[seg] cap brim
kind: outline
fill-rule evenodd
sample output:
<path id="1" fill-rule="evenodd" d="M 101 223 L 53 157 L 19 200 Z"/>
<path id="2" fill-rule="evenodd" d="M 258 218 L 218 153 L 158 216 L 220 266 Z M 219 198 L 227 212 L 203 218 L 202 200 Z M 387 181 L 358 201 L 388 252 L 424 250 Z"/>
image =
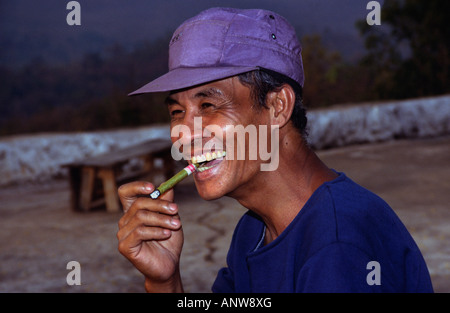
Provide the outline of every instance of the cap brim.
<path id="1" fill-rule="evenodd" d="M 172 91 L 191 87 L 218 80 L 234 76 L 240 74 L 259 69 L 259 67 L 252 66 L 254 67 L 218 67 L 196 68 L 177 68 L 170 71 L 164 75 L 154 80 L 140 88 L 129 94 L 129 96 L 147 93 L 151 93 Z"/>

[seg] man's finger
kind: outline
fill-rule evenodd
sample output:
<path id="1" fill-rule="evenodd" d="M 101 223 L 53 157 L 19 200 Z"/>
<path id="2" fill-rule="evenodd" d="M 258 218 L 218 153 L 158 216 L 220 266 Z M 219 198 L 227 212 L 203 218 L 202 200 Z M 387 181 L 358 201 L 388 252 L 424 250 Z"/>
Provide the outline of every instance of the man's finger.
<path id="1" fill-rule="evenodd" d="M 138 210 L 128 221 L 126 216 L 122 217 L 122 218 L 119 222 L 119 228 L 118 237 L 119 239 L 127 236 L 137 228 L 142 226 L 149 227 L 156 227 L 168 229 L 173 230 L 178 230 L 181 226 L 181 222 L 178 215 L 171 215 L 161 214 L 157 212 L 153 212 L 145 209 Z"/>
<path id="2" fill-rule="evenodd" d="M 128 183 L 123 185 L 118 188 L 118 194 L 123 207 L 125 213 L 127 212 L 137 198 L 141 195 L 141 196 L 148 195 L 155 189 L 154 185 L 148 182 L 139 181 Z"/>
<path id="3" fill-rule="evenodd" d="M 132 254 L 136 247 L 140 246 L 143 241 L 158 240 L 164 240 L 170 238 L 172 232 L 168 229 L 161 228 L 155 227 L 149 227 L 141 226 L 137 228 L 127 236 L 119 239 L 119 250 L 124 256 L 128 257 L 131 252 Z"/>

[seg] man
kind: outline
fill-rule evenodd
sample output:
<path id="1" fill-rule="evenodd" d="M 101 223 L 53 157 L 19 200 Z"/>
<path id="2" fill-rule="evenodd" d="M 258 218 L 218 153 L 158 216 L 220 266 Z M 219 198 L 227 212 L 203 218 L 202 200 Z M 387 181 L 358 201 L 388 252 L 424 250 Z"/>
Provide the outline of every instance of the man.
<path id="1" fill-rule="evenodd" d="M 220 270 L 212 288 L 213 292 L 432 292 L 432 286 L 426 265 L 420 252 L 409 233 L 389 206 L 380 198 L 354 183 L 342 173 L 335 172 L 322 163 L 306 143 L 306 115 L 300 99 L 304 80 L 300 45 L 293 29 L 284 18 L 270 11 L 215 8 L 204 11 L 182 24 L 174 33 L 169 46 L 169 72 L 131 94 L 170 91 L 167 101 L 173 130 L 180 125 L 190 130 L 171 139 L 182 144 L 182 153 L 196 163 L 208 153 L 222 154 L 218 146 L 224 147 L 226 156 L 210 161 L 193 175 L 200 196 L 207 200 L 228 196 L 234 198 L 249 210 L 241 219 L 235 230 L 227 259 L 228 266 Z M 183 292 L 179 269 L 179 260 L 184 239 L 177 204 L 173 202 L 173 190 L 154 200 L 147 197 L 156 187 L 149 182 L 135 182 L 119 187 L 119 194 L 125 213 L 119 223 L 119 249 L 145 276 L 145 287 L 148 292 Z M 275 165 L 269 170 L 261 170 L 263 165 L 273 161 L 260 156 L 250 158 L 252 143 L 246 140 L 244 157 L 236 158 L 237 147 L 243 147 L 235 132 L 229 132 L 230 127 L 236 129 L 238 125 L 245 127 L 255 125 L 258 133 L 258 148 L 276 139 L 277 145 L 270 148 L 277 152 Z M 204 147 L 211 139 L 211 132 L 195 131 L 195 121 L 201 117 L 202 130 L 214 124 L 214 132 L 222 134 L 214 137 L 216 145 L 207 152 Z"/>

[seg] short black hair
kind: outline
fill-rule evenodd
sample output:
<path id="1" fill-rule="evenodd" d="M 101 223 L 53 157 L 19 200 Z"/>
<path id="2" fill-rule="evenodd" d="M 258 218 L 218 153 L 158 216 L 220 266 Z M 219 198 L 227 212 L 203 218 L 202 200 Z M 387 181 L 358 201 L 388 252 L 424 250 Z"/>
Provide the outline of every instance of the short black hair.
<path id="1" fill-rule="evenodd" d="M 307 122 L 306 110 L 303 104 L 302 96 L 303 90 L 299 84 L 290 78 L 282 74 L 266 69 L 261 69 L 238 75 L 239 81 L 251 89 L 251 94 L 255 102 L 258 103 L 260 108 L 268 108 L 266 104 L 266 97 L 269 92 L 279 90 L 283 85 L 288 84 L 293 88 L 295 95 L 295 102 L 292 114 L 290 119 L 295 127 L 305 139 L 307 136 L 306 128 Z"/>

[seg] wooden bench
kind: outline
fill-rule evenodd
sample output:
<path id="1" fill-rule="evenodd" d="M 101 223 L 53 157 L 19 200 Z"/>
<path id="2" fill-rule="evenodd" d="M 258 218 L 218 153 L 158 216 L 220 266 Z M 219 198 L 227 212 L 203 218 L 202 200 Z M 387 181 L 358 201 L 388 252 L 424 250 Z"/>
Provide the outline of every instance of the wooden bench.
<path id="1" fill-rule="evenodd" d="M 166 179 L 174 175 L 174 163 L 171 153 L 172 142 L 170 140 L 154 139 L 123 149 L 109 152 L 105 154 L 95 156 L 63 165 L 68 168 L 71 191 L 71 208 L 75 211 L 87 211 L 105 204 L 108 212 L 115 212 L 122 211 L 117 192 L 118 186 L 123 183 L 135 180 L 155 172 L 155 159 L 162 159 L 162 170 Z M 123 166 L 131 160 L 136 158 L 142 160 L 142 165 L 138 170 L 130 171 L 124 171 Z"/>

